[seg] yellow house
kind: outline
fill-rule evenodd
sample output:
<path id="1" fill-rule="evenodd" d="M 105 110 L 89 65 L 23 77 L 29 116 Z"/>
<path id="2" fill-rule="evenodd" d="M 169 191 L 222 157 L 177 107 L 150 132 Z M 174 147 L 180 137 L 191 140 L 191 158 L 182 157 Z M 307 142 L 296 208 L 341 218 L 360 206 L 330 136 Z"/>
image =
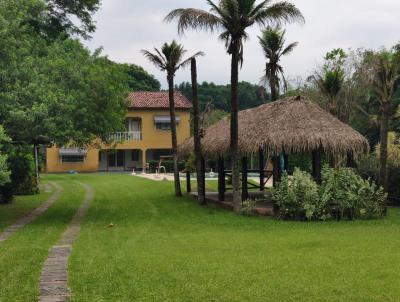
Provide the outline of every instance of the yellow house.
<path id="1" fill-rule="evenodd" d="M 87 149 L 69 148 L 58 148 L 54 147 L 46 149 L 46 171 L 50 173 L 56 173 L 72 171 L 83 172 L 110 171 L 122 171 L 143 170 L 148 162 L 154 160 L 158 161 L 163 156 L 170 156 L 172 147 L 170 126 L 169 103 L 168 92 L 133 92 L 128 97 L 129 105 L 129 109 L 125 119 L 126 131 L 110 134 L 114 143 L 110 145 L 102 145 L 100 149 L 92 147 Z M 182 143 L 184 140 L 190 136 L 190 112 L 192 105 L 189 100 L 179 92 L 175 92 L 175 98 L 178 144 Z"/>

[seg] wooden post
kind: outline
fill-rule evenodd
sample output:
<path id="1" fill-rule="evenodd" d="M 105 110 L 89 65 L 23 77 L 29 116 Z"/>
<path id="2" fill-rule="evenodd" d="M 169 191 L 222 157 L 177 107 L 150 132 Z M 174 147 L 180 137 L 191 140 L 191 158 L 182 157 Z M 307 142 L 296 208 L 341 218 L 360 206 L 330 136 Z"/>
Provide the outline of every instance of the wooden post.
<path id="1" fill-rule="evenodd" d="M 322 180 L 321 175 L 321 149 L 319 149 L 312 152 L 312 160 L 313 176 L 314 180 L 319 184 L 321 184 Z"/>
<path id="2" fill-rule="evenodd" d="M 347 151 L 347 167 L 352 168 L 356 168 L 356 163 L 354 159 L 353 153 L 349 151 L 348 153 Z"/>
<path id="3" fill-rule="evenodd" d="M 289 158 L 287 154 L 282 155 L 284 156 L 284 172 L 285 170 L 288 174 L 289 166 Z"/>
<path id="4" fill-rule="evenodd" d="M 260 149 L 259 152 L 259 164 L 260 182 L 260 191 L 264 191 L 265 189 L 265 177 L 264 170 L 265 166 L 264 159 L 264 154 L 263 150 Z"/>
<path id="5" fill-rule="evenodd" d="M 276 187 L 278 183 L 279 183 L 281 178 L 280 167 L 280 156 L 278 155 L 273 157 L 273 186 Z"/>
<path id="6" fill-rule="evenodd" d="M 187 193 L 191 193 L 191 176 L 189 171 L 186 171 L 186 177 L 187 187 L 186 185 L 187 189 Z"/>
<path id="7" fill-rule="evenodd" d="M 218 197 L 219 201 L 224 201 L 225 199 L 225 173 L 224 162 L 224 158 L 220 157 L 218 160 Z"/>
<path id="8" fill-rule="evenodd" d="M 248 199 L 248 187 L 247 183 L 248 177 L 248 162 L 247 157 L 243 157 L 245 158 L 242 158 L 242 201 L 244 201 Z"/>

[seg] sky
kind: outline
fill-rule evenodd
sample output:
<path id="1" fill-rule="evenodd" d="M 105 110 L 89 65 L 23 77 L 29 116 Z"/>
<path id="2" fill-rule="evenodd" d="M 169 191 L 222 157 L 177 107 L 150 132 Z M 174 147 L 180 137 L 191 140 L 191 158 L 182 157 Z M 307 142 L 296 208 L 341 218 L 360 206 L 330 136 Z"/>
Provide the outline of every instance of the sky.
<path id="1" fill-rule="evenodd" d="M 187 56 L 203 50 L 207 55 L 198 60 L 198 80 L 223 84 L 230 83 L 230 59 L 224 48 L 224 44 L 217 39 L 217 34 L 193 31 L 189 31 L 183 36 L 178 35 L 176 22 L 166 23 L 162 20 L 174 8 L 194 8 L 209 9 L 204 0 L 103 0 L 101 8 L 94 17 L 97 23 L 97 29 L 90 41 L 83 41 L 92 51 L 99 47 L 103 47 L 103 53 L 114 61 L 121 63 L 133 63 L 141 66 L 156 77 L 166 89 L 166 76 L 146 60 L 141 53 L 142 49 L 151 50 L 155 47 L 160 48 L 164 42 L 171 42 L 174 38 L 188 50 Z M 306 20 L 305 25 L 291 24 L 286 26 L 288 43 L 298 41 L 299 45 L 294 52 L 281 61 L 288 79 L 306 78 L 321 65 L 325 54 L 333 48 L 354 49 L 363 47 L 377 49 L 383 46 L 390 47 L 400 41 L 400 23 L 398 19 L 400 12 L 400 0 L 291 0 L 302 12 Z M 261 30 L 257 25 L 248 32 L 251 39 L 245 43 L 244 64 L 240 72 L 240 80 L 259 83 L 265 64 L 265 60 L 257 38 Z M 176 83 L 190 80 L 190 70 L 180 70 L 176 76 Z"/>

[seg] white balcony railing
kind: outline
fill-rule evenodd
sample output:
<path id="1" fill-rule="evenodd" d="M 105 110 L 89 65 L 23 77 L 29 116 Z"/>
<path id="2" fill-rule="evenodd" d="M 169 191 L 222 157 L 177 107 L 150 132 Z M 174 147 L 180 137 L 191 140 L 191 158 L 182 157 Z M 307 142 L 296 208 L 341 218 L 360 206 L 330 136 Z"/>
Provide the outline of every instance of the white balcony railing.
<path id="1" fill-rule="evenodd" d="M 140 132 L 118 132 L 111 134 L 110 137 L 111 140 L 116 142 L 133 141 L 141 141 L 142 139 L 142 133 Z"/>

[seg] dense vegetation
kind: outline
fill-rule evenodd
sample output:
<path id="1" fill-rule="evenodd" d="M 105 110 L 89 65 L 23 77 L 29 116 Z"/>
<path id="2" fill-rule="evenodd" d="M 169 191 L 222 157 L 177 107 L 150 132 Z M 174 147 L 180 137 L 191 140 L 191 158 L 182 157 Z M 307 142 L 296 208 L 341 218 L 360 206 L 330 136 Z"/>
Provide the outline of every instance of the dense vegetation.
<path id="1" fill-rule="evenodd" d="M 82 0 L 73 2 L 53 0 L 44 2 L 40 0 L 24 0 L 20 1 L 4 0 L 0 3 L 0 120 L 6 134 L 11 140 L 7 143 L 1 138 L 0 151 L 9 155 L 6 166 L 4 156 L 0 157 L 0 170 L 7 174 L 7 164 L 11 172 L 10 183 L 0 182 L 0 190 L 3 202 L 11 200 L 13 194 L 34 193 L 36 189 L 35 170 L 33 159 L 34 145 L 49 144 L 66 145 L 72 142 L 76 145 L 90 144 L 96 138 L 107 140 L 110 133 L 124 128 L 123 120 L 126 110 L 125 98 L 130 90 L 159 90 L 160 86 L 159 82 L 137 65 L 120 64 L 114 63 L 101 54 L 101 49 L 92 53 L 78 40 L 76 34 L 87 38 L 95 29 L 90 15 L 98 9 L 99 1 Z M 72 20 L 78 20 L 77 25 Z"/>
<path id="2" fill-rule="evenodd" d="M 229 112 L 230 110 L 230 95 L 231 89 L 230 85 L 217 85 L 213 83 L 204 82 L 198 85 L 198 91 L 200 107 L 204 111 L 210 104 L 213 109 L 217 109 Z M 246 82 L 239 82 L 239 92 L 238 96 L 239 100 L 239 109 L 244 109 L 253 108 L 268 102 L 269 99 L 269 95 L 264 87 Z M 190 83 L 186 82 L 178 85 L 176 89 L 180 91 L 190 100 L 192 100 L 192 87 Z"/>

